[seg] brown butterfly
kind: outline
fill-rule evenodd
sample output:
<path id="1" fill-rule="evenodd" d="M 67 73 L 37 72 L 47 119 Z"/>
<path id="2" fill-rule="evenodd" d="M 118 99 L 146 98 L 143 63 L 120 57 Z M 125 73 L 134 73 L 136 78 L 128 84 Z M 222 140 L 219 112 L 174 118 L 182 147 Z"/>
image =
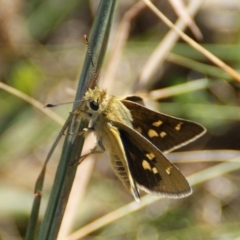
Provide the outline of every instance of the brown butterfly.
<path id="1" fill-rule="evenodd" d="M 187 144 L 197 139 L 206 132 L 204 127 L 194 122 L 181 119 L 150 110 L 138 103 L 132 98 L 121 100 L 113 96 L 108 95 L 105 90 L 96 87 L 93 89 L 88 89 L 84 96 L 82 109 L 74 112 L 90 121 L 89 126 L 85 131 L 94 131 L 97 138 L 97 144 L 93 150 L 88 154 L 83 157 L 85 158 L 90 154 L 102 152 L 106 149 L 109 153 L 112 168 L 121 181 L 130 188 L 133 195 L 136 201 L 140 201 L 140 194 L 139 189 L 151 194 L 172 198 L 181 198 L 190 195 L 192 191 L 186 179 L 175 165 L 166 158 L 162 152 L 166 152 L 171 151 Z"/>

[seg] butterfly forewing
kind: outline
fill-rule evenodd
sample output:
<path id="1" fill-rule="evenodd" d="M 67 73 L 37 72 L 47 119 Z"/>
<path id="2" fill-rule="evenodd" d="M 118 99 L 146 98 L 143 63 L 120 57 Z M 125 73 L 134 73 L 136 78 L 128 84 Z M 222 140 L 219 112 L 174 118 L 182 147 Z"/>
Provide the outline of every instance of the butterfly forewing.
<path id="1" fill-rule="evenodd" d="M 150 110 L 141 105 L 129 100 L 122 100 L 123 104 L 129 109 L 133 118 L 133 128 L 150 141 L 159 149 L 164 152 L 168 152 L 174 150 L 187 144 L 195 140 L 199 137 L 205 133 L 205 128 L 200 125 L 193 122 L 178 118 L 170 116 L 157 112 Z"/>
<path id="2" fill-rule="evenodd" d="M 184 197 L 191 194 L 191 189 L 186 179 L 185 178 L 175 165 L 168 161 L 164 155 L 150 142 L 145 138 L 143 142 L 143 137 L 136 131 L 121 123 L 117 122 L 113 122 L 113 125 L 118 128 L 125 152 L 127 159 L 130 173 L 139 188 L 149 193 L 153 194 L 167 197 L 176 198 Z"/>

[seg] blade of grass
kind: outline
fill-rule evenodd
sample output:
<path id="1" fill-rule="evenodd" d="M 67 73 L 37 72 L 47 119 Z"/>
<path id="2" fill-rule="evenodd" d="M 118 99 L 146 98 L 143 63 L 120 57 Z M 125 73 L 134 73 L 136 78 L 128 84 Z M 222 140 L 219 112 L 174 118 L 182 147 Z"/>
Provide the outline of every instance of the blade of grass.
<path id="1" fill-rule="evenodd" d="M 149 99 L 153 100 L 157 100 L 166 98 L 182 94 L 208 88 L 210 85 L 211 84 L 209 80 L 205 78 L 201 79 L 195 80 L 194 81 L 176 85 L 169 87 L 156 90 L 150 92 L 149 94 L 145 93 Z"/>
<path id="2" fill-rule="evenodd" d="M 184 2 L 181 0 L 169 0 L 169 2 L 172 6 L 176 14 L 185 21 L 185 22 L 191 30 L 192 32 L 198 40 L 202 40 L 203 38 L 202 34 L 200 30 L 196 24 L 194 20 L 186 8 Z"/>
<path id="3" fill-rule="evenodd" d="M 41 171 L 36 181 L 34 191 L 35 196 L 34 199 L 33 203 L 30 217 L 29 221 L 25 238 L 26 240 L 30 240 L 34 239 L 35 234 L 37 225 L 38 217 L 39 212 L 40 208 L 42 192 L 47 164 L 51 157 L 54 151 L 60 140 L 63 133 L 67 128 L 72 118 L 72 116 L 70 115 L 67 120 L 57 138 L 51 148 L 48 154 Z"/>
<path id="4" fill-rule="evenodd" d="M 227 80 L 231 80 L 232 79 L 231 76 L 221 69 L 217 67 L 206 64 L 184 57 L 171 53 L 170 53 L 166 56 L 166 60 L 168 61 L 179 65 L 202 73 L 208 76 Z"/>
<path id="5" fill-rule="evenodd" d="M 37 239 L 41 240 L 56 239 L 57 237 L 66 205 L 77 168 L 77 164 L 72 164 L 77 162 L 80 156 L 84 140 L 81 136 L 71 134 L 67 134 L 64 144 L 60 161 L 56 174 L 53 186 L 46 211 L 43 219 Z M 95 67 L 97 73 L 99 72 L 105 53 L 111 25 L 117 0 L 107 1 L 101 0 L 92 30 L 89 43 L 92 54 Z M 82 99 L 82 97 L 86 90 L 90 85 L 91 81 L 95 80 L 94 72 L 87 52 L 83 68 L 80 78 L 74 106 L 73 109 L 76 109 L 79 105 L 78 101 Z M 80 121 L 76 115 L 70 115 L 67 121 L 68 132 L 79 132 L 89 124 L 85 121 Z M 46 164 L 50 157 L 48 157 L 41 173 L 37 186 L 38 193 L 41 194 L 41 190 L 44 180 L 44 176 Z M 53 147 L 50 152 L 50 156 L 54 149 Z M 35 208 L 32 212 L 38 212 Z M 62 130 L 61 132 L 58 139 L 61 137 Z"/>
<path id="6" fill-rule="evenodd" d="M 23 100 L 27 102 L 37 109 L 39 110 L 51 118 L 56 122 L 61 125 L 65 124 L 64 123 L 64 120 L 51 110 L 47 108 L 43 108 L 43 104 L 38 101 L 35 99 L 20 91 L 15 88 L 12 87 L 8 85 L 3 83 L 4 82 L 0 82 L 0 89 L 2 89 Z"/>

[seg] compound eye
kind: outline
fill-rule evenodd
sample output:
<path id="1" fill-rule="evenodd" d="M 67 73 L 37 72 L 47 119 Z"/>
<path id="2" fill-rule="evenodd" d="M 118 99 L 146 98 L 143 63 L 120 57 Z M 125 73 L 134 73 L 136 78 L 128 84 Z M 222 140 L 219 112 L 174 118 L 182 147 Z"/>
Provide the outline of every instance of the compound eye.
<path id="1" fill-rule="evenodd" d="M 93 101 L 91 101 L 90 104 L 90 108 L 95 111 L 97 111 L 99 108 L 99 104 L 97 102 Z"/>

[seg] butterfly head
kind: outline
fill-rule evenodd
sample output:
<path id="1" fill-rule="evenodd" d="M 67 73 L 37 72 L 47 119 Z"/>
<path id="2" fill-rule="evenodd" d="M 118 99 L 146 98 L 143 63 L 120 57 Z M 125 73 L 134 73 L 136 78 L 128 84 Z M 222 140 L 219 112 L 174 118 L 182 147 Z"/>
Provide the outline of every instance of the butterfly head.
<path id="1" fill-rule="evenodd" d="M 88 89 L 85 94 L 84 96 L 84 100 L 86 105 L 86 110 L 85 110 L 89 117 L 90 118 L 96 118 L 93 116 L 97 116 L 100 112 L 102 112 L 107 102 L 107 95 L 105 90 L 100 89 L 97 87 L 93 88 L 95 89 Z"/>

